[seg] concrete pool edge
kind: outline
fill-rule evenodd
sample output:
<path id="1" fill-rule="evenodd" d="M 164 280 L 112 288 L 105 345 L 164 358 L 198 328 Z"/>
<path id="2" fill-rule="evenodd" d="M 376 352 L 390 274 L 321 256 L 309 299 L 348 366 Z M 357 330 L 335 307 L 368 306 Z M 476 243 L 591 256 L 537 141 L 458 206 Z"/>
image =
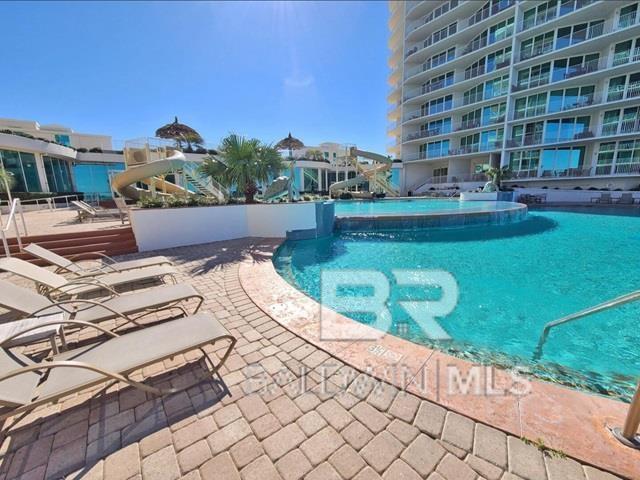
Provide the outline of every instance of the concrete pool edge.
<path id="1" fill-rule="evenodd" d="M 640 477 L 640 452 L 622 446 L 609 434 L 607 427 L 622 426 L 628 406 L 622 402 L 586 393 L 555 384 L 528 378 L 532 389 L 525 395 L 495 395 L 496 390 L 517 383 L 511 373 L 495 367 L 477 364 L 386 334 L 377 340 L 356 340 L 371 335 L 371 328 L 328 309 L 288 283 L 277 273 L 271 259 L 278 245 L 274 245 L 264 252 L 265 258 L 259 262 L 242 263 L 239 272 L 240 282 L 244 291 L 263 312 L 293 333 L 352 367 L 450 410 L 513 435 L 533 440 L 542 439 L 546 447 L 558 450 L 582 462 L 626 477 L 635 478 Z M 482 391 L 463 394 L 451 391 L 451 372 L 453 367 L 467 376 L 471 371 L 486 388 Z M 323 336 L 333 338 L 329 340 L 320 339 L 320 315 L 322 319 Z M 347 331 L 351 340 L 339 340 Z"/>

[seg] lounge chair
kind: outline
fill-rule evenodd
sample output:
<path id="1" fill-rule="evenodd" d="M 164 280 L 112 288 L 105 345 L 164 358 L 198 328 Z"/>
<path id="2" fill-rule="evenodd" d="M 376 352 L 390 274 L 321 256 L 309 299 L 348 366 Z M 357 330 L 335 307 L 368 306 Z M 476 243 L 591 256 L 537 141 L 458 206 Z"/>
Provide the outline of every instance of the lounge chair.
<path id="1" fill-rule="evenodd" d="M 598 197 L 592 197 L 591 199 L 591 203 L 610 204 L 612 203 L 611 193 L 603 193 Z"/>
<path id="2" fill-rule="evenodd" d="M 30 317 L 40 317 L 59 313 L 63 313 L 63 319 L 69 319 L 92 323 L 118 318 L 124 319 L 126 322 L 141 326 L 137 320 L 143 316 L 163 310 L 178 309 L 187 317 L 188 313 L 180 303 L 192 299 L 199 300 L 192 313 L 197 313 L 203 301 L 203 297 L 189 284 L 164 285 L 155 287 L 145 291 L 124 294 L 100 301 L 84 299 L 65 300 L 56 302 L 32 290 L 15 285 L 5 280 L 0 280 L 0 306 L 18 314 L 21 318 Z"/>
<path id="3" fill-rule="evenodd" d="M 79 221 L 82 223 L 87 219 L 91 220 L 103 218 L 120 218 L 122 224 L 125 223 L 126 216 L 124 212 L 120 210 L 111 210 L 100 208 L 96 208 L 83 201 L 72 201 L 71 203 L 77 208 Z"/>
<path id="4" fill-rule="evenodd" d="M 98 325 L 72 321 L 64 322 L 96 329 L 110 337 L 103 340 L 55 355 L 48 361 L 36 362 L 17 352 L 8 350 L 0 343 L 0 420 L 29 411 L 40 405 L 56 401 L 71 394 L 106 382 L 110 385 L 121 382 L 154 395 L 163 395 L 185 390 L 217 374 L 237 341 L 211 314 L 201 313 L 196 315 L 174 320 L 122 335 L 116 334 Z M 131 374 L 145 367 L 196 349 L 203 353 L 202 359 L 208 364 L 207 373 L 189 384 L 175 388 L 159 388 L 132 379 Z M 216 364 L 202 348 L 221 340 L 229 341 L 229 345 Z"/>
<path id="5" fill-rule="evenodd" d="M 632 193 L 622 193 L 620 197 L 616 199 L 616 203 L 622 205 L 633 205 L 635 201 Z"/>
<path id="6" fill-rule="evenodd" d="M 167 257 L 161 256 L 156 256 L 148 258 L 118 262 L 106 255 L 100 253 L 88 252 L 76 255 L 66 258 L 42 247 L 33 243 L 25 247 L 24 251 L 49 263 L 57 267 L 56 273 L 69 272 L 78 277 L 93 276 L 106 273 L 120 272 L 159 265 L 174 265 Z M 104 259 L 107 263 L 95 268 L 86 268 L 72 261 L 85 257 L 93 257 Z"/>
<path id="7" fill-rule="evenodd" d="M 175 275 L 176 271 L 173 267 L 162 265 L 154 266 L 121 272 L 108 273 L 97 276 L 68 279 L 58 274 L 20 259 L 11 257 L 0 259 L 0 269 L 31 280 L 35 282 L 39 292 L 49 297 L 54 296 L 75 296 L 98 292 L 103 289 L 109 291 L 112 295 L 116 295 L 114 287 L 128 284 L 132 284 L 149 279 L 163 280 L 168 276 L 176 283 Z"/>

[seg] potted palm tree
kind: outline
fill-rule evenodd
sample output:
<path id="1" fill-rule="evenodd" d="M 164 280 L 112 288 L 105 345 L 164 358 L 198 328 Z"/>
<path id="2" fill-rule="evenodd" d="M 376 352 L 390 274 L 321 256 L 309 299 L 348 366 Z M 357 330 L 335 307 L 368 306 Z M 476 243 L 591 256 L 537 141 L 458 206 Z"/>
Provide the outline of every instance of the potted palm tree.
<path id="1" fill-rule="evenodd" d="M 276 176 L 283 168 L 282 159 L 278 151 L 271 145 L 262 143 L 257 139 L 253 138 L 249 139 L 236 134 L 232 134 L 222 140 L 217 157 L 213 156 L 206 157 L 200 168 L 202 173 L 209 176 L 228 188 L 235 187 L 244 194 L 246 203 L 255 203 L 255 195 L 258 190 L 258 183 L 266 183 L 270 177 Z"/>
<path id="2" fill-rule="evenodd" d="M 507 178 L 510 172 L 509 166 L 504 166 L 502 167 L 492 167 L 485 171 L 485 173 L 490 180 L 495 186 L 497 191 L 501 191 L 501 182 L 506 178 Z"/>

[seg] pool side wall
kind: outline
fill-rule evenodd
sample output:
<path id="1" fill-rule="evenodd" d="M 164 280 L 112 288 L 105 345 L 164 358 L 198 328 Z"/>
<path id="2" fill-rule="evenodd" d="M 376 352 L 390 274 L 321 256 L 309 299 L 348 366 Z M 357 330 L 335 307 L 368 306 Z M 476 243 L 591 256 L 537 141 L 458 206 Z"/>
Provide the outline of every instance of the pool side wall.
<path id="1" fill-rule="evenodd" d="M 511 208 L 496 211 L 478 212 L 435 213 L 426 215 L 390 215 L 337 217 L 335 223 L 336 230 L 344 232 L 384 231 L 425 228 L 459 228 L 469 226 L 494 225 L 502 225 L 519 222 L 526 218 L 528 211 L 527 205 L 521 204 L 516 204 Z"/>

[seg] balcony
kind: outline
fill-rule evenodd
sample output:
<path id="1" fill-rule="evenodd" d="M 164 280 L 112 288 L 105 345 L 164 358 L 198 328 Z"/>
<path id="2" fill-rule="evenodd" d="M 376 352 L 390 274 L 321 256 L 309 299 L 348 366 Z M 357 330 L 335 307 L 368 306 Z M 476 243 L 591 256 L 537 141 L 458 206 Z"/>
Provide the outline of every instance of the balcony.
<path id="1" fill-rule="evenodd" d="M 450 0 L 450 1 L 435 9 L 430 12 L 426 15 L 410 25 L 407 29 L 407 36 L 412 32 L 418 28 L 430 22 L 451 11 L 461 4 L 465 3 L 464 1 L 456 0 Z"/>
<path id="2" fill-rule="evenodd" d="M 624 120 L 620 122 L 616 122 L 603 125 L 601 129 L 601 136 L 625 135 L 626 134 L 640 132 L 640 118 L 635 118 L 628 120 Z"/>
<path id="3" fill-rule="evenodd" d="M 486 8 L 479 11 L 475 14 L 470 17 L 467 21 L 468 26 L 474 25 L 492 16 L 497 14 L 502 11 L 515 5 L 515 0 L 504 0 L 499 3 L 494 5 L 490 8 Z"/>
<path id="4" fill-rule="evenodd" d="M 522 22 L 518 31 L 521 32 L 546 23 L 560 16 L 563 16 L 578 10 L 598 1 L 596 0 L 582 0 L 575 3 L 573 9 L 564 11 L 559 16 L 557 8 L 538 13 L 536 16 L 527 19 Z"/>
<path id="5" fill-rule="evenodd" d="M 640 47 L 632 51 L 620 52 L 613 55 L 612 67 L 615 67 L 629 63 L 640 61 Z"/>
<path id="6" fill-rule="evenodd" d="M 409 141 L 423 138 L 427 138 L 445 134 L 451 133 L 450 128 L 446 128 L 438 127 L 439 128 L 430 129 L 408 134 L 404 136 L 403 141 Z"/>
<path id="7" fill-rule="evenodd" d="M 551 114 L 564 112 L 597 104 L 602 103 L 602 98 L 591 95 L 587 95 L 576 99 L 575 102 L 564 105 L 558 110 L 551 111 L 547 112 L 547 108 L 546 104 L 521 110 L 514 111 L 514 120 L 529 118 L 546 114 L 547 113 Z"/>
<path id="8" fill-rule="evenodd" d="M 634 82 L 625 87 L 609 89 L 607 93 L 607 102 L 611 102 L 618 101 L 623 99 L 634 98 L 640 96 L 640 82 Z"/>
<path id="9" fill-rule="evenodd" d="M 567 142 L 584 139 L 594 138 L 594 133 L 590 130 L 586 130 L 572 135 L 558 136 L 557 138 L 547 139 L 543 138 L 542 134 L 536 134 L 526 135 L 520 139 L 509 139 L 506 143 L 507 148 L 514 148 L 528 146 L 537 146 Z"/>
<path id="10" fill-rule="evenodd" d="M 407 92 L 404 97 L 404 101 L 435 91 L 439 90 L 446 87 L 454 84 L 454 79 L 444 79 L 439 81 L 428 84 L 424 86 L 418 87 Z"/>

